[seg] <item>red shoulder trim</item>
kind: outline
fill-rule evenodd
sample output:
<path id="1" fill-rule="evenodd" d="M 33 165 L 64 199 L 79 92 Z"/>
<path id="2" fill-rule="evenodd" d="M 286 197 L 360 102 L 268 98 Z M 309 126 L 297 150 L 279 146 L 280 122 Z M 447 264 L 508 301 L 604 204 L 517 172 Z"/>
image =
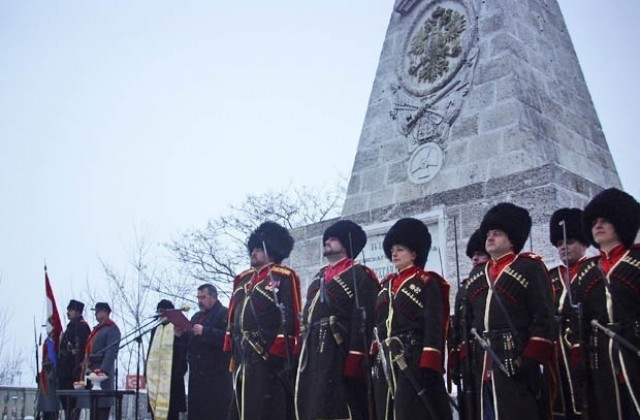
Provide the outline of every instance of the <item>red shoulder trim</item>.
<path id="1" fill-rule="evenodd" d="M 640 243 L 635 243 L 637 244 L 633 244 L 631 247 L 631 249 L 638 250 L 636 249 L 640 249 Z"/>
<path id="2" fill-rule="evenodd" d="M 293 269 L 289 267 L 282 265 L 278 264 L 274 264 L 271 268 L 271 272 L 281 275 L 285 277 L 295 277 L 295 273 Z"/>
<path id="3" fill-rule="evenodd" d="M 539 255 L 531 252 L 523 252 L 519 254 L 518 253 L 518 257 L 526 258 L 534 260 L 540 260 L 543 258 Z"/>
<path id="4" fill-rule="evenodd" d="M 396 273 L 391 273 L 393 274 L 389 274 L 383 278 L 380 282 L 380 284 L 383 284 L 388 282 L 392 279 L 398 274 Z"/>
<path id="5" fill-rule="evenodd" d="M 431 271 L 422 271 L 421 280 L 426 283 L 430 277 L 435 279 L 439 281 L 437 282 L 443 283 L 443 282 L 447 284 L 448 286 L 448 284 L 444 278 L 439 274 L 435 272 Z M 424 280 L 424 274 L 427 274 L 426 280 Z"/>
<path id="6" fill-rule="evenodd" d="M 233 293 L 236 290 L 241 280 L 248 276 L 248 275 L 252 275 L 257 271 L 253 268 L 249 268 L 234 277 L 233 284 Z"/>
<path id="7" fill-rule="evenodd" d="M 366 266 L 362 265 L 361 265 L 372 280 L 376 280 L 374 281 L 379 284 L 380 282 L 375 273 L 372 269 Z"/>

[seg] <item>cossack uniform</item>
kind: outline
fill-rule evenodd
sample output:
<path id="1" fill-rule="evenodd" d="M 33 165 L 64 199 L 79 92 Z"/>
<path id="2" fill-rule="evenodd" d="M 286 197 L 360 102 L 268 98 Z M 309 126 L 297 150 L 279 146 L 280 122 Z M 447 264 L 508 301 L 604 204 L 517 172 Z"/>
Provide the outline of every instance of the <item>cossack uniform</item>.
<path id="1" fill-rule="evenodd" d="M 373 352 L 376 356 L 374 368 L 374 380 L 376 384 L 377 419 L 401 420 L 418 418 L 431 419 L 451 419 L 451 411 L 443 377 L 445 342 L 449 320 L 449 285 L 439 274 L 423 271 L 432 241 L 427 228 L 420 220 L 408 218 L 397 221 L 387 233 L 383 242 L 383 247 L 387 258 L 391 260 L 391 248 L 395 245 L 404 245 L 417 255 L 414 263 L 387 277 L 382 281 L 382 289 L 379 293 L 376 304 L 376 325 L 378 336 Z"/>
<path id="2" fill-rule="evenodd" d="M 519 254 L 530 232 L 531 218 L 526 210 L 509 203 L 500 203 L 488 211 L 481 224 L 480 230 L 484 238 L 489 230 L 498 229 L 506 233 L 514 250 L 496 260 L 492 259 L 472 270 L 465 288 L 468 305 L 468 316 L 470 325 L 490 346 L 492 352 L 486 351 L 476 339 L 472 346 L 474 375 L 476 382 L 476 415 L 483 419 L 526 419 L 537 420 L 551 417 L 550 392 L 541 374 L 540 365 L 545 366 L 545 372 L 553 372 L 553 305 L 551 289 L 547 271 L 539 256 L 529 253 Z"/>
<path id="3" fill-rule="evenodd" d="M 315 275 L 308 289 L 305 307 L 302 315 L 304 335 L 297 376 L 296 395 L 296 415 L 298 420 L 327 419 L 368 419 L 368 393 L 367 384 L 370 366 L 365 365 L 365 354 L 369 351 L 373 322 L 375 301 L 379 288 L 377 277 L 372 270 L 354 261 L 366 243 L 366 235 L 360 226 L 350 220 L 342 220 L 332 225 L 323 233 L 323 244 L 329 238 L 337 238 L 346 250 L 347 256 L 332 264 L 324 267 Z"/>
<path id="4" fill-rule="evenodd" d="M 577 277 L 574 299 L 583 305 L 582 325 L 575 315 L 572 324 L 572 360 L 574 365 L 586 371 L 586 382 L 588 389 L 590 418 L 613 419 L 640 419 L 640 357 L 610 338 L 600 329 L 592 325 L 592 319 L 618 334 L 636 348 L 640 348 L 640 244 L 633 243 L 640 227 L 640 205 L 631 195 L 614 188 L 603 191 L 594 197 L 584 210 L 583 217 L 584 234 L 594 246 L 599 247 L 592 235 L 591 228 L 597 218 L 604 218 L 614 226 L 615 232 L 621 243 L 607 252 L 600 250 L 600 255 L 586 260 L 580 267 Z M 583 341 L 579 341 L 577 331 L 582 327 Z"/>
<path id="5" fill-rule="evenodd" d="M 272 222 L 265 222 L 254 231 L 248 241 L 249 253 L 255 248 L 261 249 L 265 247 L 272 261 L 262 267 L 248 269 L 234 279 L 234 289 L 230 304 L 228 329 L 225 338 L 224 350 L 233 354 L 234 395 L 230 419 L 273 419 L 284 420 L 293 418 L 293 377 L 300 339 L 300 330 L 298 318 L 300 311 L 300 286 L 297 274 L 290 268 L 279 263 L 290 254 L 293 247 L 293 239 L 285 228 Z"/>

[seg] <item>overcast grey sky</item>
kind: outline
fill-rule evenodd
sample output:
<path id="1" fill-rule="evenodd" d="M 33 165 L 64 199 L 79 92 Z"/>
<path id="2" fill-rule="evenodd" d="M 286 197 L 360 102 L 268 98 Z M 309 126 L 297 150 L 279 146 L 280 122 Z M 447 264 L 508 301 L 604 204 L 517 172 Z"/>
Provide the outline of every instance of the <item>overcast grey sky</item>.
<path id="1" fill-rule="evenodd" d="M 150 231 L 159 242 L 190 227 L 197 227 L 249 193 L 295 185 L 321 186 L 336 180 L 336 174 L 349 176 L 393 0 L 292 0 L 224 2 L 220 1 L 89 1 L 84 2 L 7 0 L 0 3 L 0 216 L 0 307 L 13 315 L 9 330 L 20 347 L 29 349 L 33 315 L 41 317 L 43 304 L 43 262 L 45 257 L 60 307 L 89 280 L 104 278 L 97 258 L 125 266 L 126 250 L 134 241 L 134 225 Z M 640 1 L 559 0 L 624 188 L 640 198 L 638 151 L 634 128 L 639 112 L 640 83 L 638 56 Z"/>

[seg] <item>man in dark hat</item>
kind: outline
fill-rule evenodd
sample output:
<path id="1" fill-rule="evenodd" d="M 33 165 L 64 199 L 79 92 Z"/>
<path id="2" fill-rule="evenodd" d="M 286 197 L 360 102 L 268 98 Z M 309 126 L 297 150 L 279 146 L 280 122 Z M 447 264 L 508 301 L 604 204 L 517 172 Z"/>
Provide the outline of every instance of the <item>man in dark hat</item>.
<path id="1" fill-rule="evenodd" d="M 577 274 L 579 266 L 586 258 L 585 254 L 589 244 L 583 233 L 582 226 L 582 210 L 575 208 L 562 208 L 553 213 L 550 219 L 549 227 L 550 241 L 552 245 L 557 249 L 561 264 L 550 270 L 556 308 L 560 307 L 561 301 L 564 302 L 567 298 L 566 286 L 574 280 Z"/>
<path id="2" fill-rule="evenodd" d="M 229 359 L 223 351 L 223 346 L 227 322 L 228 311 L 218 299 L 217 289 L 211 284 L 203 284 L 197 288 L 198 305 L 200 310 L 191 319 L 192 330 L 186 331 L 175 325 L 174 334 L 179 337 L 188 336 L 188 363 L 189 373 L 187 411 L 189 420 L 227 420 L 231 398 L 231 376 L 228 369 Z"/>
<path id="3" fill-rule="evenodd" d="M 320 269 L 309 286 L 303 316 L 304 336 L 298 370 L 296 396 L 296 412 L 298 420 L 323 419 L 367 419 L 369 406 L 373 408 L 372 391 L 367 353 L 370 346 L 376 299 L 379 287 L 377 278 L 372 270 L 354 260 L 364 247 L 367 240 L 366 234 L 359 225 L 349 220 L 341 220 L 328 227 L 323 234 L 323 254 L 329 264 Z"/>
<path id="4" fill-rule="evenodd" d="M 588 259 L 580 266 L 575 284 L 575 301 L 583 306 L 582 326 L 576 314 L 573 318 L 572 327 L 572 362 L 579 371 L 585 371 L 588 387 L 590 417 L 636 419 L 640 418 L 640 359 L 635 352 L 613 340 L 598 326 L 607 327 L 633 345 L 636 349 L 640 348 L 640 245 L 634 242 L 640 228 L 640 204 L 629 194 L 616 188 L 609 188 L 596 195 L 584 208 L 582 220 L 583 233 L 587 240 L 600 251 L 600 255 Z M 583 332 L 583 340 L 579 341 L 579 331 Z"/>
<path id="5" fill-rule="evenodd" d="M 300 333 L 298 317 L 300 312 L 300 288 L 298 276 L 292 269 L 281 264 L 293 249 L 294 241 L 287 229 L 274 222 L 263 222 L 248 238 L 247 249 L 250 257 L 251 267 L 234 278 L 234 291 L 231 299 L 229 315 L 229 326 L 225 339 L 225 350 L 233 353 L 234 371 L 234 395 L 230 418 L 245 419 L 293 419 L 293 376 Z"/>
<path id="6" fill-rule="evenodd" d="M 343 418 L 366 419 L 369 405 L 373 409 L 370 370 L 365 359 L 371 340 L 376 298 L 379 288 L 377 277 L 370 269 L 354 260 L 367 243 L 367 235 L 359 225 L 349 220 L 341 220 L 328 227 L 322 236 L 323 254 L 329 264 L 320 269 L 311 282 L 307 291 L 307 297 L 302 319 L 305 331 L 298 369 L 298 380 L 296 392 L 296 414 L 298 419 L 336 419 Z"/>
<path id="7" fill-rule="evenodd" d="M 57 372 L 58 376 L 59 389 L 64 390 L 73 389 L 73 382 L 84 380 L 84 373 L 82 370 L 82 363 L 84 359 L 84 351 L 87 339 L 91 331 L 89 326 L 83 317 L 84 303 L 71 299 L 67 307 L 67 317 L 69 321 L 63 334 L 60 341 L 60 350 L 58 356 L 58 368 Z M 61 401 L 66 413 L 65 418 L 75 420 L 79 418 L 80 410 L 76 408 L 76 399 L 70 397 L 61 399 Z"/>
<path id="8" fill-rule="evenodd" d="M 145 374 L 149 408 L 152 414 L 152 418 L 156 420 L 179 420 L 180 412 L 185 412 L 187 408 L 185 392 L 184 377 L 187 371 L 187 351 L 188 339 L 187 335 L 175 336 L 174 327 L 163 315 L 164 311 L 175 310 L 172 302 L 163 298 L 157 305 L 157 314 L 162 322 L 151 330 L 148 356 L 145 365 Z"/>
<path id="9" fill-rule="evenodd" d="M 104 302 L 97 302 L 93 309 L 95 312 L 95 318 L 98 323 L 93 329 L 87 339 L 85 347 L 85 365 L 93 374 L 100 375 L 106 375 L 108 378 L 99 384 L 102 390 L 113 390 L 115 382 L 115 362 L 117 357 L 121 335 L 120 331 L 115 322 L 110 319 L 111 309 L 108 303 Z M 115 402 L 115 398 L 99 398 L 98 403 L 98 420 L 106 420 L 109 418 L 110 408 Z"/>
<path id="10" fill-rule="evenodd" d="M 485 245 L 485 238 L 483 238 L 481 234 L 480 229 L 477 229 L 471 236 L 467 244 L 466 253 L 467 257 L 471 260 L 472 266 L 473 268 L 488 261 L 490 257 L 486 250 Z"/>
<path id="11" fill-rule="evenodd" d="M 552 214 L 549 224 L 550 241 L 552 246 L 556 247 L 561 264 L 550 270 L 556 315 L 557 333 L 556 339 L 560 380 L 560 387 L 553 406 L 554 414 L 569 419 L 580 419 L 581 399 L 578 385 L 572 376 L 571 367 L 569 362 L 571 350 L 566 335 L 570 325 L 570 319 L 573 308 L 569 308 L 568 285 L 573 285 L 578 273 L 578 268 L 586 258 L 585 254 L 589 243 L 582 232 L 582 210 L 575 208 L 561 208 Z"/>
<path id="12" fill-rule="evenodd" d="M 545 388 L 540 365 L 552 368 L 554 330 L 552 293 L 546 269 L 539 256 L 528 253 L 519 254 L 528 238 L 532 223 L 531 218 L 527 210 L 510 203 L 499 203 L 485 214 L 480 227 L 481 236 L 486 238 L 485 247 L 491 258 L 487 263 L 474 267 L 465 286 L 468 305 L 468 314 L 471 331 L 482 336 L 482 344 L 488 344 L 492 351 L 486 351 L 481 345 L 481 340 L 476 339 L 474 343 L 474 373 L 476 396 L 475 413 L 481 418 L 496 418 L 541 419 L 550 417 L 549 402 L 549 389 Z"/>

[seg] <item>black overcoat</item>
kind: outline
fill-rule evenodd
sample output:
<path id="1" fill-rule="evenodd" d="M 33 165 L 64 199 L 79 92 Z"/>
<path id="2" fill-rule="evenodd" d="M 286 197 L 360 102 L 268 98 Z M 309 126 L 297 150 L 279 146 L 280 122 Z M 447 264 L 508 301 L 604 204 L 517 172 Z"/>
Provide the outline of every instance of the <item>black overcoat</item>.
<path id="1" fill-rule="evenodd" d="M 192 325 L 199 324 L 203 325 L 203 334 L 197 336 L 189 332 L 188 358 L 189 372 L 188 395 L 188 420 L 227 420 L 232 388 L 231 381 L 231 375 L 228 368 L 230 358 L 223 351 L 223 343 L 226 330 L 228 310 L 218 300 L 210 310 L 196 313 L 191 320 Z"/>
<path id="2" fill-rule="evenodd" d="M 303 313 L 303 327 L 305 331 L 297 375 L 296 396 L 296 414 L 298 420 L 327 419 L 367 419 L 367 404 L 364 373 L 369 374 L 370 368 L 363 365 L 364 354 L 369 348 L 374 317 L 375 301 L 379 288 L 377 278 L 371 270 L 356 263 L 325 280 L 325 272 L 329 267 L 322 268 L 316 275 L 308 288 L 306 303 Z M 356 290 L 358 298 L 360 308 L 356 308 Z"/>
<path id="3" fill-rule="evenodd" d="M 293 418 L 293 391 L 296 360 L 296 343 L 299 339 L 300 286 L 296 273 L 290 268 L 277 264 L 271 264 L 258 270 L 250 269 L 240 274 L 234 281 L 234 291 L 231 302 L 229 333 L 234 343 L 226 343 L 226 350 L 234 350 L 234 393 L 230 419 L 285 420 Z M 281 304 L 284 311 L 284 326 L 280 310 L 276 304 Z"/>

